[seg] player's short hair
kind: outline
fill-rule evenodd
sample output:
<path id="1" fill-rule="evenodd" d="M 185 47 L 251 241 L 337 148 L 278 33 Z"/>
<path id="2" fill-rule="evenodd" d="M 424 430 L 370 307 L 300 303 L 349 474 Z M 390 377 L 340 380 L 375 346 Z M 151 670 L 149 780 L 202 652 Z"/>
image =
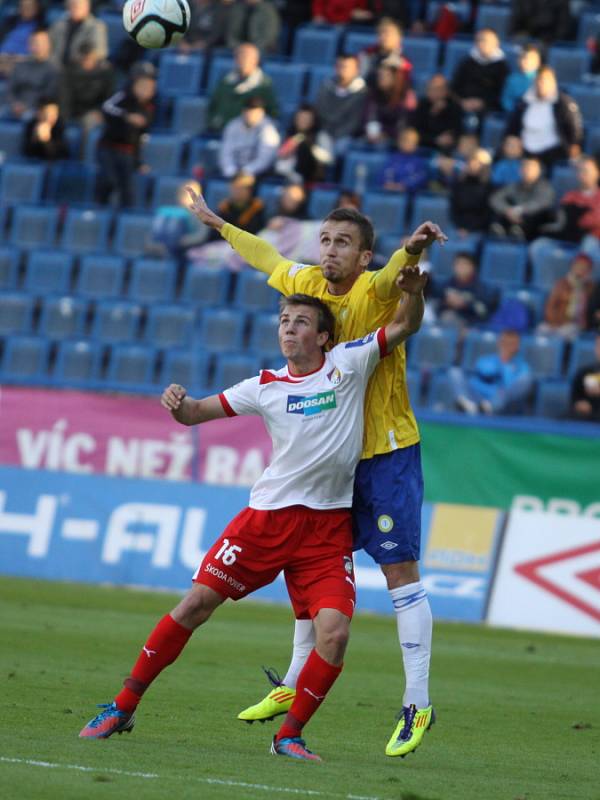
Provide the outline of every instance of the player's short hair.
<path id="1" fill-rule="evenodd" d="M 370 220 L 358 210 L 351 208 L 344 207 L 335 209 L 328 214 L 323 221 L 350 222 L 358 227 L 360 235 L 360 251 L 372 251 L 373 249 L 375 236 L 373 226 Z"/>
<path id="2" fill-rule="evenodd" d="M 326 344 L 332 344 L 334 339 L 335 323 L 335 317 L 327 305 L 322 301 L 315 297 L 301 293 L 296 293 L 291 295 L 282 297 L 279 302 L 280 315 L 287 306 L 298 306 L 302 305 L 311 307 L 317 309 L 317 329 L 319 333 L 323 332 L 327 332 L 329 337 Z"/>

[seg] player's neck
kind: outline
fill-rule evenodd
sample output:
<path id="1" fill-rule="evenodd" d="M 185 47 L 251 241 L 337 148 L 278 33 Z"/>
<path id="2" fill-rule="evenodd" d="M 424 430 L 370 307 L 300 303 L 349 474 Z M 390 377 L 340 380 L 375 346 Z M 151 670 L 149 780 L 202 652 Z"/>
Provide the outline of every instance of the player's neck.
<path id="1" fill-rule="evenodd" d="M 303 377 L 320 370 L 325 361 L 325 356 L 320 352 L 314 356 L 308 357 L 305 359 L 292 360 L 288 359 L 287 363 L 288 371 L 291 377 Z"/>

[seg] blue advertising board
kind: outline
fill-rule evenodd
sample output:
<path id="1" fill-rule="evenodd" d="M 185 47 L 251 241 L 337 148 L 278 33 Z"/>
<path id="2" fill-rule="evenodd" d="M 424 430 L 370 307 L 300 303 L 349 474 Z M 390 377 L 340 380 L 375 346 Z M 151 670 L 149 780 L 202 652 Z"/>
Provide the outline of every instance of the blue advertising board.
<path id="1" fill-rule="evenodd" d="M 234 515 L 248 503 L 247 489 L 199 484 L 115 478 L 0 467 L 0 574 L 186 591 L 203 556 Z M 467 621 L 483 620 L 493 572 L 502 513 L 495 509 L 439 505 L 424 506 L 423 523 L 422 573 L 435 617 Z M 356 554 L 358 609 L 391 614 L 392 606 L 381 571 L 362 551 Z M 279 602 L 288 601 L 282 577 L 253 596 Z"/>

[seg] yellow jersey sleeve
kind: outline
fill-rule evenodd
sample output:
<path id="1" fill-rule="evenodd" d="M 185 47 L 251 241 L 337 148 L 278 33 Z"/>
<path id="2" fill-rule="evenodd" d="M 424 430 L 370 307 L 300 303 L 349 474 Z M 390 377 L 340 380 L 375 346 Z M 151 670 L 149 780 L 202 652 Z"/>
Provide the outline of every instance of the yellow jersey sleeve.
<path id="1" fill-rule="evenodd" d="M 376 298 L 384 302 L 391 299 L 397 299 L 401 294 L 401 290 L 395 284 L 399 272 L 407 266 L 412 266 L 418 263 L 420 255 L 412 255 L 407 252 L 404 247 L 394 252 L 392 256 L 386 265 L 380 269 L 372 273 L 371 286 Z"/>
<path id="2" fill-rule="evenodd" d="M 302 264 L 289 261 L 282 261 L 275 268 L 268 280 L 269 285 L 284 295 L 299 293 L 320 297 L 324 284 L 320 266 Z"/>
<path id="3" fill-rule="evenodd" d="M 220 231 L 221 235 L 244 260 L 257 269 L 271 276 L 279 265 L 288 265 L 292 264 L 269 243 L 256 236 L 229 223 L 225 223 Z"/>

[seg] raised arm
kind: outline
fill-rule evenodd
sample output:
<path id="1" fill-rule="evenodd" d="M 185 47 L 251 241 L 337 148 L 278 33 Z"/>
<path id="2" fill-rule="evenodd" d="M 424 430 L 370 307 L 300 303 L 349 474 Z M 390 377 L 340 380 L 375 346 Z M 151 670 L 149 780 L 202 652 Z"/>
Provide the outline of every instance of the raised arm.
<path id="1" fill-rule="evenodd" d="M 269 243 L 233 225 L 228 223 L 209 208 L 202 194 L 197 194 L 188 186 L 188 192 L 191 202 L 189 209 L 201 222 L 219 232 L 222 236 L 245 261 L 255 268 L 269 275 L 281 264 L 288 265 L 292 263 L 282 255 Z"/>
<path id="2" fill-rule="evenodd" d="M 161 397 L 161 405 L 168 410 L 176 421 L 187 426 L 199 424 L 215 419 L 224 418 L 227 414 L 217 394 L 198 400 L 187 396 L 186 389 L 179 384 L 171 384 L 164 391 Z"/>
<path id="3" fill-rule="evenodd" d="M 406 267 L 397 279 L 398 287 L 404 294 L 397 307 L 393 320 L 385 328 L 387 351 L 389 352 L 410 336 L 419 330 L 424 312 L 424 300 L 423 291 L 428 278 L 427 273 L 422 273 L 417 265 Z"/>

